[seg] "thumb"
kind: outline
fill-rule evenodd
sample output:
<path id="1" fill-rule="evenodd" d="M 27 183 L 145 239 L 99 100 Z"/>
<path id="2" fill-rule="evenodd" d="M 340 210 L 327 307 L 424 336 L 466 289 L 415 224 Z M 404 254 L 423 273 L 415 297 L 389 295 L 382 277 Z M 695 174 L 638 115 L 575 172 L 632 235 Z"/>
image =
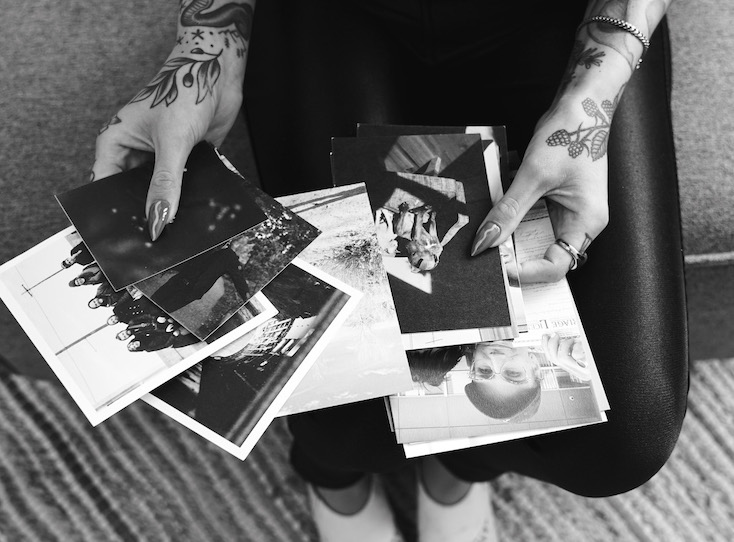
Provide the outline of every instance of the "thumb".
<path id="1" fill-rule="evenodd" d="M 156 146 L 155 163 L 146 202 L 146 216 L 152 242 L 159 238 L 165 226 L 173 220 L 177 212 L 181 193 L 182 179 L 186 162 L 191 151 L 192 147 L 187 145 L 178 145 L 169 139 Z"/>
<path id="2" fill-rule="evenodd" d="M 509 237 L 532 206 L 538 199 L 540 195 L 535 196 L 535 190 L 525 182 L 518 175 L 504 196 L 493 207 L 480 225 L 475 236 L 471 253 L 472 257 L 490 248 L 498 246 Z"/>

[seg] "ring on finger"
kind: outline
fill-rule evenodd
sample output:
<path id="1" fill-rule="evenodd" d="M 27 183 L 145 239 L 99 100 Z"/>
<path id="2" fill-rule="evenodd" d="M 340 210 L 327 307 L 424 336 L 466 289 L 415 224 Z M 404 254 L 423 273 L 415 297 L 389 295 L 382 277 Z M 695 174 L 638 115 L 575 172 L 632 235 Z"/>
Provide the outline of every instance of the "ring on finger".
<path id="1" fill-rule="evenodd" d="M 588 255 L 584 252 L 580 252 L 568 243 L 560 238 L 555 239 L 555 244 L 559 246 L 571 256 L 572 260 L 568 269 L 572 271 L 585 264 L 588 259 Z"/>

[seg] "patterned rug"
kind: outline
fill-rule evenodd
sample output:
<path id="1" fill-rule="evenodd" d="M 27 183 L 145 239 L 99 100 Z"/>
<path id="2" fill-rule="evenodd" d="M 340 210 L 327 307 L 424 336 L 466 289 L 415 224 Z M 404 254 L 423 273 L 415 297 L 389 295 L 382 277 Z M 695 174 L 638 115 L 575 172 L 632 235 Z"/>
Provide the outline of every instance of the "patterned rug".
<path id="1" fill-rule="evenodd" d="M 286 458 L 289 436 L 283 421 L 274 423 L 247 460 L 242 463 L 144 404 L 134 405 L 96 428 L 91 428 L 63 389 L 55 385 L 3 374 L 0 386 L 0 540 L 14 541 L 234 541 L 273 542 L 316 541 L 315 533 L 308 514 L 302 483 L 289 468 Z M 678 446 L 667 466 L 645 486 L 621 496 L 604 499 L 585 499 L 533 480 L 505 474 L 494 483 L 494 506 L 502 541 L 730 541 L 734 532 L 734 399 L 734 359 L 693 362 L 689 411 Z M 408 540 L 415 540 L 413 473 L 400 471 L 387 485 Z"/>

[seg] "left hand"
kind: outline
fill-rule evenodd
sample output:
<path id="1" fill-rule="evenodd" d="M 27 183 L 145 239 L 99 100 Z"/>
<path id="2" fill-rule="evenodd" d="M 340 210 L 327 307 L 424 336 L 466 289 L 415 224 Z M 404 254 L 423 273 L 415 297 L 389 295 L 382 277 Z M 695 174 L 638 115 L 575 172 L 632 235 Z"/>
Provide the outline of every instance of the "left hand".
<path id="1" fill-rule="evenodd" d="M 582 253 L 608 224 L 607 167 L 606 147 L 609 131 L 610 117 L 608 103 L 600 108 L 595 100 L 574 95 L 566 96 L 539 121 L 522 163 L 507 193 L 491 210 L 477 231 L 473 254 L 501 244 L 513 232 L 530 208 L 542 197 L 546 198 L 556 238 L 561 238 Z M 571 255 L 555 243 L 548 247 L 542 259 L 527 261 L 519 267 L 520 282 L 556 282 L 565 276 L 572 262 Z"/>

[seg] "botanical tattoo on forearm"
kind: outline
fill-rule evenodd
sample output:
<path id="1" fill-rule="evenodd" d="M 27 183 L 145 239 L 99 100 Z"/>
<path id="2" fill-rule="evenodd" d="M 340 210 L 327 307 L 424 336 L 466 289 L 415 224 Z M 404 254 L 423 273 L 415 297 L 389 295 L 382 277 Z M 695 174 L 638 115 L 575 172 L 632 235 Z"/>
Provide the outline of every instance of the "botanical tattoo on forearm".
<path id="1" fill-rule="evenodd" d="M 586 114 L 593 119 L 593 125 L 584 126 L 583 121 L 575 131 L 569 131 L 565 129 L 560 129 L 551 134 L 545 141 L 550 146 L 561 146 L 566 147 L 570 158 L 576 158 L 585 152 L 595 161 L 603 157 L 607 151 L 608 137 L 613 115 L 622 93 L 622 88 L 613 101 L 603 100 L 600 107 L 592 98 L 585 98 L 581 104 Z"/>
<path id="2" fill-rule="evenodd" d="M 560 85 L 560 90 L 563 91 L 571 82 L 574 79 L 577 66 L 582 66 L 589 70 L 593 66 L 600 67 L 606 52 L 600 51 L 595 47 L 586 48 L 581 40 L 576 40 L 574 44 L 566 71 Z"/>
<path id="3" fill-rule="evenodd" d="M 177 78 L 180 71 L 188 70 L 183 76 L 181 80 L 184 87 L 191 88 L 196 82 L 197 88 L 196 104 L 201 103 L 207 96 L 213 92 L 213 87 L 220 75 L 221 69 L 218 59 L 222 51 L 215 54 L 207 53 L 200 48 L 191 49 L 191 54 L 204 55 L 209 55 L 210 58 L 203 60 L 187 57 L 175 57 L 168 60 L 151 82 L 142 89 L 133 99 L 131 103 L 142 101 L 153 95 L 152 108 L 163 102 L 167 106 L 172 104 L 178 96 L 178 89 Z"/>
<path id="4" fill-rule="evenodd" d="M 221 73 L 220 57 L 225 50 L 233 47 L 237 57 L 241 58 L 245 55 L 251 32 L 253 9 L 250 4 L 227 3 L 211 11 L 205 12 L 213 6 L 214 0 L 184 0 L 181 4 L 180 27 L 191 29 L 182 30 L 175 43 L 182 48 L 177 51 L 178 55 L 168 59 L 157 75 L 132 99 L 130 103 L 140 102 L 152 97 L 151 108 L 158 106 L 162 103 L 168 106 L 175 102 L 179 95 L 178 81 L 187 89 L 196 85 L 197 93 L 195 104 L 200 104 L 207 96 L 211 95 Z M 208 30 L 209 28 L 222 30 Z"/>
<path id="5" fill-rule="evenodd" d="M 98 134 L 99 135 L 106 131 L 110 126 L 115 125 L 120 123 L 121 121 L 120 117 L 116 114 L 110 119 L 99 129 Z"/>

